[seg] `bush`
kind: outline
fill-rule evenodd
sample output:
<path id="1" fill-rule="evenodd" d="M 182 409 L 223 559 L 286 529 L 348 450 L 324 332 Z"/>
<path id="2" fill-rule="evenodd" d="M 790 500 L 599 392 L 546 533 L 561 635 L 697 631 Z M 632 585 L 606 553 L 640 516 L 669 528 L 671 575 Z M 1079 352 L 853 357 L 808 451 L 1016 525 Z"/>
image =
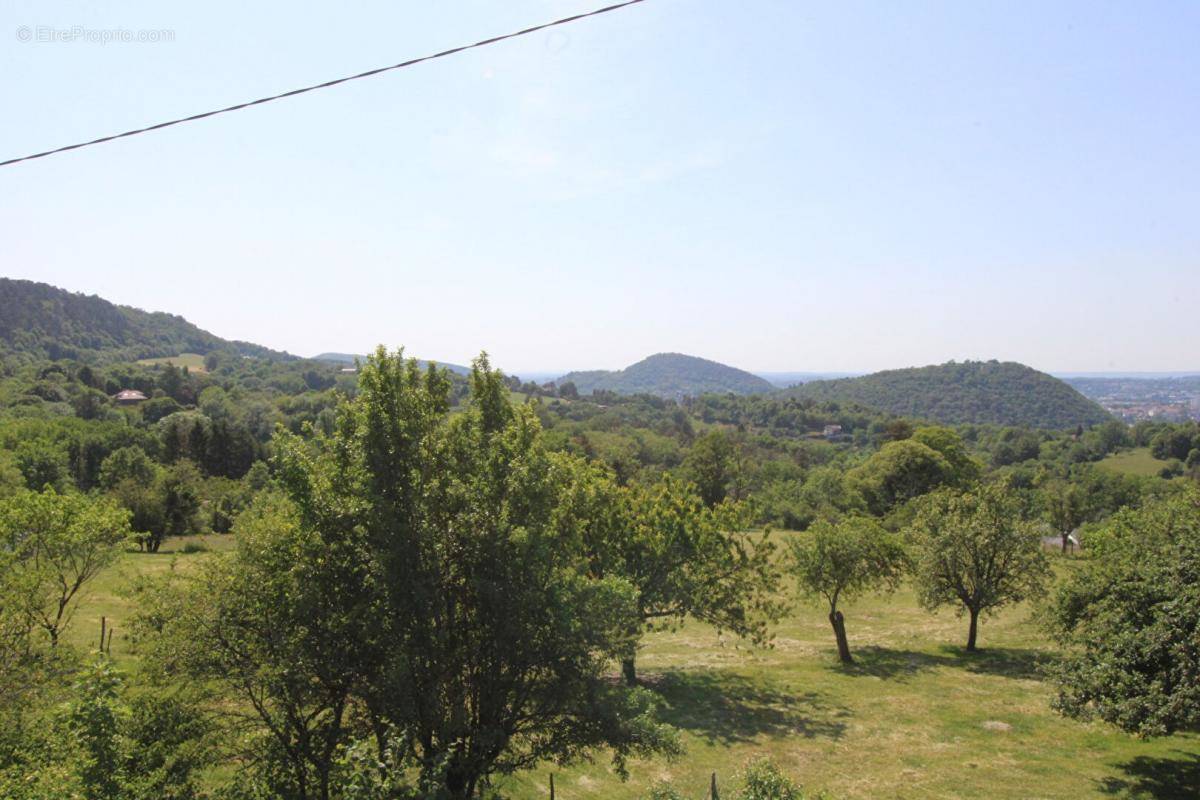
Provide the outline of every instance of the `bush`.
<path id="1" fill-rule="evenodd" d="M 801 787 L 788 777 L 767 757 L 761 757 L 747 762 L 734 779 L 741 784 L 740 789 L 729 795 L 721 794 L 722 798 L 728 796 L 731 800 L 822 800 L 827 797 L 822 793 L 817 795 L 807 795 Z M 654 785 L 643 800 L 686 800 L 685 796 L 679 792 L 670 783 L 661 782 Z M 705 793 L 705 800 L 712 795 Z"/>
<path id="2" fill-rule="evenodd" d="M 772 761 L 764 757 L 747 762 L 739 777 L 745 788 L 734 797 L 738 800 L 804 800 L 805 796 L 801 788 L 793 781 L 782 773 Z"/>

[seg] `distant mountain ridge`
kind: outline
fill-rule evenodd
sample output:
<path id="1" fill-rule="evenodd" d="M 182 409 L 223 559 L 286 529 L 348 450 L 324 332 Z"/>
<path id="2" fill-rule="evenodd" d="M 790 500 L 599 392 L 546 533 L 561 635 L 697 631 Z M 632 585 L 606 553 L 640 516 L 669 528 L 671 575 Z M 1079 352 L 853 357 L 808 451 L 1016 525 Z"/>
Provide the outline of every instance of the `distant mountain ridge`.
<path id="1" fill-rule="evenodd" d="M 612 391 L 618 394 L 651 394 L 665 397 L 694 396 L 711 393 L 755 394 L 769 392 L 776 389 L 770 382 L 751 373 L 710 360 L 676 353 L 658 353 L 621 370 L 598 370 L 570 372 L 554 381 L 560 387 L 568 382 L 573 383 L 581 394 L 590 394 L 596 390 Z"/>
<path id="2" fill-rule="evenodd" d="M 367 359 L 366 354 L 353 354 L 333 352 L 325 352 L 312 357 L 311 360 L 352 365 L 356 362 L 365 363 Z M 432 361 L 438 366 L 462 375 L 469 375 L 471 371 L 470 367 L 438 361 Z M 431 361 L 418 359 L 420 365 L 423 369 Z"/>
<path id="3" fill-rule="evenodd" d="M 132 360 L 172 356 L 187 352 L 204 354 L 216 350 L 231 350 L 245 356 L 286 360 L 296 359 L 292 355 L 247 342 L 224 339 L 200 328 L 180 316 L 117 305 L 97 296 L 71 292 L 48 284 L 25 280 L 0 278 L 0 353 L 52 359 L 71 358 L 86 361 Z"/>
<path id="4" fill-rule="evenodd" d="M 1057 429 L 1096 424 L 1112 419 L 1106 411 L 1061 380 L 1018 363 L 991 361 L 966 361 L 921 367 L 883 371 L 860 377 L 810 382 L 785 390 L 784 395 L 819 401 L 847 401 L 899 415 L 955 424 L 964 423 L 992 424 Z"/>

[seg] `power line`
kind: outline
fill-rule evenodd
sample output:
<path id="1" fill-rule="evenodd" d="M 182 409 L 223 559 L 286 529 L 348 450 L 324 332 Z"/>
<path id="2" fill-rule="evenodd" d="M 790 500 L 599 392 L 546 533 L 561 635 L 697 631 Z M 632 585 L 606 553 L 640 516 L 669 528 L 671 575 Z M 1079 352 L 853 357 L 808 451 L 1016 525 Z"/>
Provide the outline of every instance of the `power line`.
<path id="1" fill-rule="evenodd" d="M 0 162 L 0 167 L 7 166 L 64 152 L 100 144 L 218 115 L 231 112 L 373 76 L 456 54 L 468 50 L 493 44 L 613 11 L 639 3 L 645 0 L 626 0 L 619 3 L 498 36 L 387 66 L 226 107 L 159 123 L 145 127 L 70 145 Z"/>

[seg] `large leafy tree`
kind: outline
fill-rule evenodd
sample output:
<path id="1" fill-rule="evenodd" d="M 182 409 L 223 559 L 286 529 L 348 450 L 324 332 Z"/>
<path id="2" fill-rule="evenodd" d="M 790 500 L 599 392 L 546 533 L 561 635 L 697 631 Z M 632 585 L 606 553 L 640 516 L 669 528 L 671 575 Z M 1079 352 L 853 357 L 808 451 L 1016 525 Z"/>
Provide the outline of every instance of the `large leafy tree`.
<path id="1" fill-rule="evenodd" d="M 603 474 L 595 474 L 571 499 L 580 512 L 594 576 L 620 578 L 633 586 L 636 625 L 622 659 L 622 671 L 628 685 L 637 683 L 635 656 L 638 641 L 644 631 L 675 625 L 690 617 L 762 644 L 768 637 L 768 625 L 783 612 L 776 598 L 780 574 L 774 560 L 775 546 L 767 533 L 748 532 L 746 507 L 728 502 L 709 507 L 693 485 L 666 477 L 654 485 L 619 488 Z"/>
<path id="2" fill-rule="evenodd" d="M 251 777 L 263 795 L 300 798 L 329 797 L 336 785 L 335 754 L 350 734 L 352 690 L 366 680 L 372 660 L 374 604 L 368 587 L 368 564 L 352 542 L 334 541 L 300 525 L 297 508 L 284 497 L 267 494 L 237 522 L 238 546 L 233 557 L 206 563 L 197 574 L 141 586 L 139 631 L 152 672 L 168 680 L 181 673 L 212 684 L 236 699 L 234 716 L 249 708 L 258 724 L 245 759 L 263 766 Z"/>
<path id="3" fill-rule="evenodd" d="M 942 453 L 926 444 L 911 439 L 887 443 L 862 464 L 849 471 L 846 476 L 847 485 L 861 494 L 871 512 L 882 516 L 905 502 L 944 486 L 959 485 L 961 474 Z"/>
<path id="4" fill-rule="evenodd" d="M 168 612 L 156 618 L 165 631 L 202 633 L 191 650 L 193 670 L 225 681 L 253 706 L 288 780 L 274 782 L 275 793 L 297 797 L 326 797 L 337 783 L 336 754 L 349 740 L 366 736 L 380 764 L 413 764 L 447 798 L 470 798 L 490 774 L 511 772 L 544 760 L 570 761 L 599 746 L 610 746 L 620 766 L 627 754 L 673 747 L 674 738 L 651 719 L 652 695 L 614 684 L 604 677 L 613 659 L 625 652 L 635 617 L 635 591 L 622 577 L 591 574 L 575 507 L 567 498 L 592 474 L 573 458 L 547 453 L 533 409 L 512 407 L 503 377 L 480 358 L 471 377 L 471 400 L 461 414 L 449 415 L 450 381 L 445 373 L 379 350 L 361 371 L 357 399 L 341 404 L 333 434 L 311 442 L 283 435 L 277 441 L 279 476 L 289 498 L 283 507 L 254 522 L 246 546 L 193 594 L 209 598 L 207 618 L 180 628 Z M 168 647 L 159 651 L 165 659 L 181 651 Z"/>
<path id="5" fill-rule="evenodd" d="M 32 624 L 46 633 L 52 646 L 57 645 L 62 632 L 69 623 L 85 586 L 116 559 L 122 545 L 130 538 L 129 513 L 112 501 L 79 494 L 60 494 L 49 488 L 42 492 L 21 492 L 0 502 L 0 550 L 5 552 L 6 584 L 19 593 L 11 599 Z"/>
<path id="6" fill-rule="evenodd" d="M 844 616 L 838 604 L 860 593 L 878 590 L 894 590 L 901 580 L 907 561 L 906 550 L 900 537 L 887 531 L 870 517 L 854 516 L 835 523 L 820 521 L 790 541 L 791 567 L 802 593 L 823 598 L 828 603 L 830 624 L 834 630 L 840 661 L 851 664 L 852 658 L 846 634 Z"/>
<path id="7" fill-rule="evenodd" d="M 1067 651 L 1055 673 L 1059 688 L 1056 707 L 1073 717 L 1097 716 L 1127 731 L 1143 735 L 1158 735 L 1200 727 L 1200 491 L 1192 489 L 1180 495 L 1151 502 L 1145 508 L 1120 511 L 1101 530 L 1088 536 L 1088 564 L 1069 578 L 1057 592 L 1049 616 L 1050 624 Z"/>
<path id="8" fill-rule="evenodd" d="M 911 437 L 912 441 L 923 444 L 942 455 L 950 466 L 950 479 L 954 484 L 962 486 L 972 483 L 980 477 L 983 468 L 981 463 L 971 456 L 959 434 L 952 429 L 941 426 L 925 426 L 917 429 Z"/>
<path id="9" fill-rule="evenodd" d="M 943 605 L 953 605 L 970 618 L 966 650 L 975 651 L 979 616 L 1040 593 L 1049 574 L 1048 562 L 1041 548 L 1039 531 L 1035 524 L 1023 519 L 1020 498 L 1002 484 L 985 484 L 969 492 L 940 491 L 924 499 L 910 528 L 917 544 L 916 575 L 921 603 L 931 611 Z"/>
<path id="10" fill-rule="evenodd" d="M 693 443 L 684 462 L 684 472 L 695 485 L 705 503 L 713 507 L 728 498 L 736 500 L 741 499 L 744 492 L 745 469 L 741 443 L 724 431 L 715 430 L 700 437 Z"/>

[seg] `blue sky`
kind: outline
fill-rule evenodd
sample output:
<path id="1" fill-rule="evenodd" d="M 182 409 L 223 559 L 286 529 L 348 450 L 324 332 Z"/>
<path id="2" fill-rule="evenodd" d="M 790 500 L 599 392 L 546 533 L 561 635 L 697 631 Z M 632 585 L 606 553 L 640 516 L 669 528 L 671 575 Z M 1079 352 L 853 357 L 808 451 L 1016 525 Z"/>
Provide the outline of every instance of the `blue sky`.
<path id="1" fill-rule="evenodd" d="M 638 6 L 560 29 L 267 106 L 0 170 L 0 274 L 39 280 L 144 308 L 179 313 L 215 333 L 305 354 L 403 344 L 414 355 L 460 362 L 484 348 L 511 371 L 620 367 L 658 350 L 688 352 L 754 370 L 869 370 L 971 358 L 1012 359 L 1046 370 L 1200 370 L 1196 345 L 1200 276 L 1200 3 L 714 3 L 650 0 Z M 601 5 L 598 1 L 271 3 L 10 2 L 0 32 L 0 160 L 391 63 Z M 17 41 L 19 28 L 170 30 L 171 42 Z"/>

